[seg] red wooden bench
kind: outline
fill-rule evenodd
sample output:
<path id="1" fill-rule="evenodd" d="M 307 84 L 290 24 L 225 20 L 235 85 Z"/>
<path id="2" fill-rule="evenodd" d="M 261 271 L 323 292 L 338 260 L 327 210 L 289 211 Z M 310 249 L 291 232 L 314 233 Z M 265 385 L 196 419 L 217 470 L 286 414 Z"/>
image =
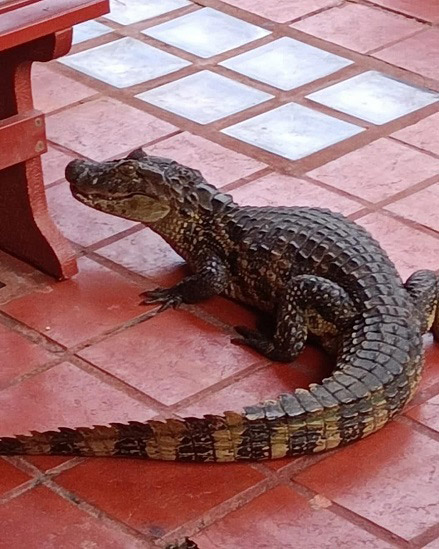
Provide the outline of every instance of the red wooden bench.
<path id="1" fill-rule="evenodd" d="M 32 61 L 48 61 L 66 54 L 70 50 L 73 25 L 99 16 L 109 11 L 108 0 L 0 0 L 0 248 L 59 279 L 69 278 L 77 272 L 76 262 L 71 247 L 55 226 L 48 213 L 43 181 L 40 155 L 47 150 L 44 114 L 33 108 L 30 74 Z"/>

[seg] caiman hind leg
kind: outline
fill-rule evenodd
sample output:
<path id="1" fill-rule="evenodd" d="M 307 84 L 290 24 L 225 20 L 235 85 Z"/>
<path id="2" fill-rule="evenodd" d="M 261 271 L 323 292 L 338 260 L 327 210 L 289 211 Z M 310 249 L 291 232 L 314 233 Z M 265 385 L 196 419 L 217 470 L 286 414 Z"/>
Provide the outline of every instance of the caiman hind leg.
<path id="1" fill-rule="evenodd" d="M 143 299 L 142 304 L 151 304 L 162 303 L 161 307 L 150 315 L 153 316 L 169 308 L 177 308 L 183 303 L 195 303 L 222 293 L 229 282 L 229 273 L 227 267 L 216 255 L 210 254 L 200 257 L 197 262 L 195 274 L 188 276 L 174 286 L 169 288 L 160 288 L 150 291 L 146 291 L 140 294 Z"/>
<path id="2" fill-rule="evenodd" d="M 347 329 L 357 316 L 357 312 L 351 299 L 345 290 L 331 281 L 321 277 L 309 275 L 301 275 L 293 278 L 284 293 L 280 298 L 276 313 L 276 325 L 274 333 L 271 338 L 260 332 L 243 327 L 235 327 L 236 331 L 241 335 L 243 339 L 233 339 L 235 343 L 248 345 L 272 360 L 286 362 L 292 361 L 302 350 L 306 342 L 309 331 L 313 332 L 324 341 L 326 326 L 334 328 L 341 333 Z M 335 337 L 337 333 L 328 333 L 328 341 Z"/>
<path id="3" fill-rule="evenodd" d="M 412 274 L 405 283 L 405 287 L 413 301 L 415 308 L 421 327 L 421 333 L 424 334 L 431 330 L 436 341 L 439 341 L 439 277 L 433 271 L 427 270 L 419 270 Z"/>

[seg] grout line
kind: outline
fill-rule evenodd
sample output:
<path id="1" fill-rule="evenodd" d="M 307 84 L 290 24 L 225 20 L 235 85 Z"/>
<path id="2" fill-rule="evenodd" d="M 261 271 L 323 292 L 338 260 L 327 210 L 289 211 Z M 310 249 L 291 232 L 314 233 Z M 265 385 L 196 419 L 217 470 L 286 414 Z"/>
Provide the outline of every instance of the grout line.
<path id="1" fill-rule="evenodd" d="M 389 134 L 388 139 L 390 139 L 398 143 L 403 144 L 409 148 L 418 152 L 420 152 L 436 159 L 439 159 L 439 154 L 433 152 L 422 148 L 415 145 L 407 142 L 395 136 Z"/>
<path id="2" fill-rule="evenodd" d="M 29 491 L 35 487 L 41 485 L 41 479 L 34 478 L 26 482 L 19 485 L 19 486 L 12 489 L 0 495 L 0 507 L 5 504 L 9 503 L 12 500 Z"/>
<path id="3" fill-rule="evenodd" d="M 394 421 L 405 425 L 410 427 L 414 430 L 429 438 L 439 442 L 439 433 L 435 430 L 427 426 L 413 418 L 407 415 L 403 415 L 401 414 L 396 417 Z"/>
<path id="4" fill-rule="evenodd" d="M 0 310 L 0 323 L 13 330 L 32 342 L 43 347 L 49 352 L 57 354 L 61 354 L 66 352 L 66 347 L 60 344 L 45 334 L 36 330 L 2 310 Z"/>
<path id="5" fill-rule="evenodd" d="M 130 397 L 145 405 L 153 411 L 155 415 L 159 414 L 168 417 L 173 417 L 172 411 L 170 411 L 168 406 L 157 400 L 153 397 L 145 393 L 128 382 L 121 379 L 84 358 L 77 355 L 71 355 L 70 362 L 79 369 L 92 375 L 99 380 L 116 389 Z"/>
<path id="6" fill-rule="evenodd" d="M 376 53 L 377 53 L 386 49 L 392 47 L 400 42 L 402 42 L 406 40 L 411 39 L 416 36 L 425 33 L 430 28 L 424 22 L 424 26 L 428 28 L 423 28 L 413 32 L 404 36 L 404 38 L 397 39 L 373 49 L 368 51 L 366 55 L 372 56 Z"/>
<path id="7" fill-rule="evenodd" d="M 353 1 L 359 4 L 364 5 L 370 7 L 377 8 L 381 11 L 388 12 L 399 15 L 408 19 L 411 19 L 427 25 L 433 26 L 435 24 L 430 21 L 423 19 L 420 17 L 399 11 L 396 7 L 394 9 L 390 6 L 382 6 L 376 3 L 372 0 L 345 0 L 351 2 Z"/>
<path id="8" fill-rule="evenodd" d="M 439 394 L 439 381 L 427 387 L 416 392 L 406 411 L 412 410 L 414 408 L 420 405 L 425 403 L 432 398 L 433 398 Z"/>

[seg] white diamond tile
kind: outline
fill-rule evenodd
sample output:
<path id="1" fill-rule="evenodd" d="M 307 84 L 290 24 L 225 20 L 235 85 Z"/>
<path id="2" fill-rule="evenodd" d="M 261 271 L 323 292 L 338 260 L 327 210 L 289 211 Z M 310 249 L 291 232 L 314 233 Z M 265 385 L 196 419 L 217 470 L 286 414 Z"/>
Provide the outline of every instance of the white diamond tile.
<path id="1" fill-rule="evenodd" d="M 167 22 L 147 29 L 141 32 L 147 35 L 204 58 L 210 57 L 237 47 L 268 35 L 269 31 L 231 16 L 210 8 L 204 8 L 197 11 L 171 20 Z"/>
<path id="2" fill-rule="evenodd" d="M 142 93 L 135 97 L 201 124 L 207 124 L 255 105 L 272 98 L 273 96 L 209 71 L 201 71 L 194 74 Z"/>
<path id="3" fill-rule="evenodd" d="M 73 27 L 73 36 L 72 43 L 75 44 L 109 33 L 113 31 L 111 28 L 99 22 L 94 20 L 90 20 L 79 24 Z"/>
<path id="4" fill-rule="evenodd" d="M 127 37 L 62 58 L 61 62 L 75 69 L 118 88 L 124 88 L 168 74 L 190 65 L 190 62 L 129 37 Z"/>
<path id="5" fill-rule="evenodd" d="M 290 90 L 335 72 L 353 63 L 351 60 L 339 56 L 288 37 L 284 37 L 270 43 L 231 58 L 219 64 L 240 73 L 283 90 Z"/>
<path id="6" fill-rule="evenodd" d="M 402 82 L 375 71 L 369 71 L 307 95 L 308 98 L 337 110 L 378 125 L 381 125 L 435 102 L 439 99 L 439 94 Z"/>
<path id="7" fill-rule="evenodd" d="M 297 160 L 357 134 L 365 129 L 321 113 L 295 103 L 290 103 L 221 130 L 225 134 L 292 160 Z"/>
<path id="8" fill-rule="evenodd" d="M 190 5 L 190 2 L 186 0 L 110 0 L 110 13 L 103 16 L 122 25 L 127 25 L 158 16 L 185 6 Z"/>

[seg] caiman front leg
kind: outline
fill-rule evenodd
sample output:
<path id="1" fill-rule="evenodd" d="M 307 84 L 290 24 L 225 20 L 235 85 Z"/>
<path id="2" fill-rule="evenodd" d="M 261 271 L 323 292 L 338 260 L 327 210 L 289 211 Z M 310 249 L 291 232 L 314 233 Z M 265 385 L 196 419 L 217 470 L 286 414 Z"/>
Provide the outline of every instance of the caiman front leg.
<path id="1" fill-rule="evenodd" d="M 260 332 L 239 326 L 234 329 L 244 338 L 231 340 L 235 343 L 248 345 L 272 360 L 284 362 L 289 362 L 296 358 L 302 350 L 306 342 L 310 327 L 314 333 L 321 331 L 320 336 L 324 337 L 326 330 L 330 329 L 342 333 L 354 320 L 358 314 L 354 304 L 345 290 L 336 284 L 325 278 L 311 275 L 301 275 L 293 278 L 282 296 L 276 314 L 276 325 L 273 337 L 268 336 Z M 321 319 L 321 327 L 315 326 L 316 319 Z M 311 327 L 308 319 L 308 313 L 313 323 Z M 329 337 L 334 335 L 328 332 Z"/>
<path id="2" fill-rule="evenodd" d="M 158 288 L 154 290 L 148 290 L 140 294 L 143 299 L 142 303 L 147 305 L 151 304 L 162 303 L 161 307 L 155 311 L 153 316 L 158 313 L 170 308 L 177 308 L 183 303 L 196 303 L 222 293 L 225 289 L 229 282 L 229 274 L 228 269 L 222 260 L 213 254 L 200 256 L 195 263 L 195 273 L 185 278 L 174 286 L 169 288 Z"/>

